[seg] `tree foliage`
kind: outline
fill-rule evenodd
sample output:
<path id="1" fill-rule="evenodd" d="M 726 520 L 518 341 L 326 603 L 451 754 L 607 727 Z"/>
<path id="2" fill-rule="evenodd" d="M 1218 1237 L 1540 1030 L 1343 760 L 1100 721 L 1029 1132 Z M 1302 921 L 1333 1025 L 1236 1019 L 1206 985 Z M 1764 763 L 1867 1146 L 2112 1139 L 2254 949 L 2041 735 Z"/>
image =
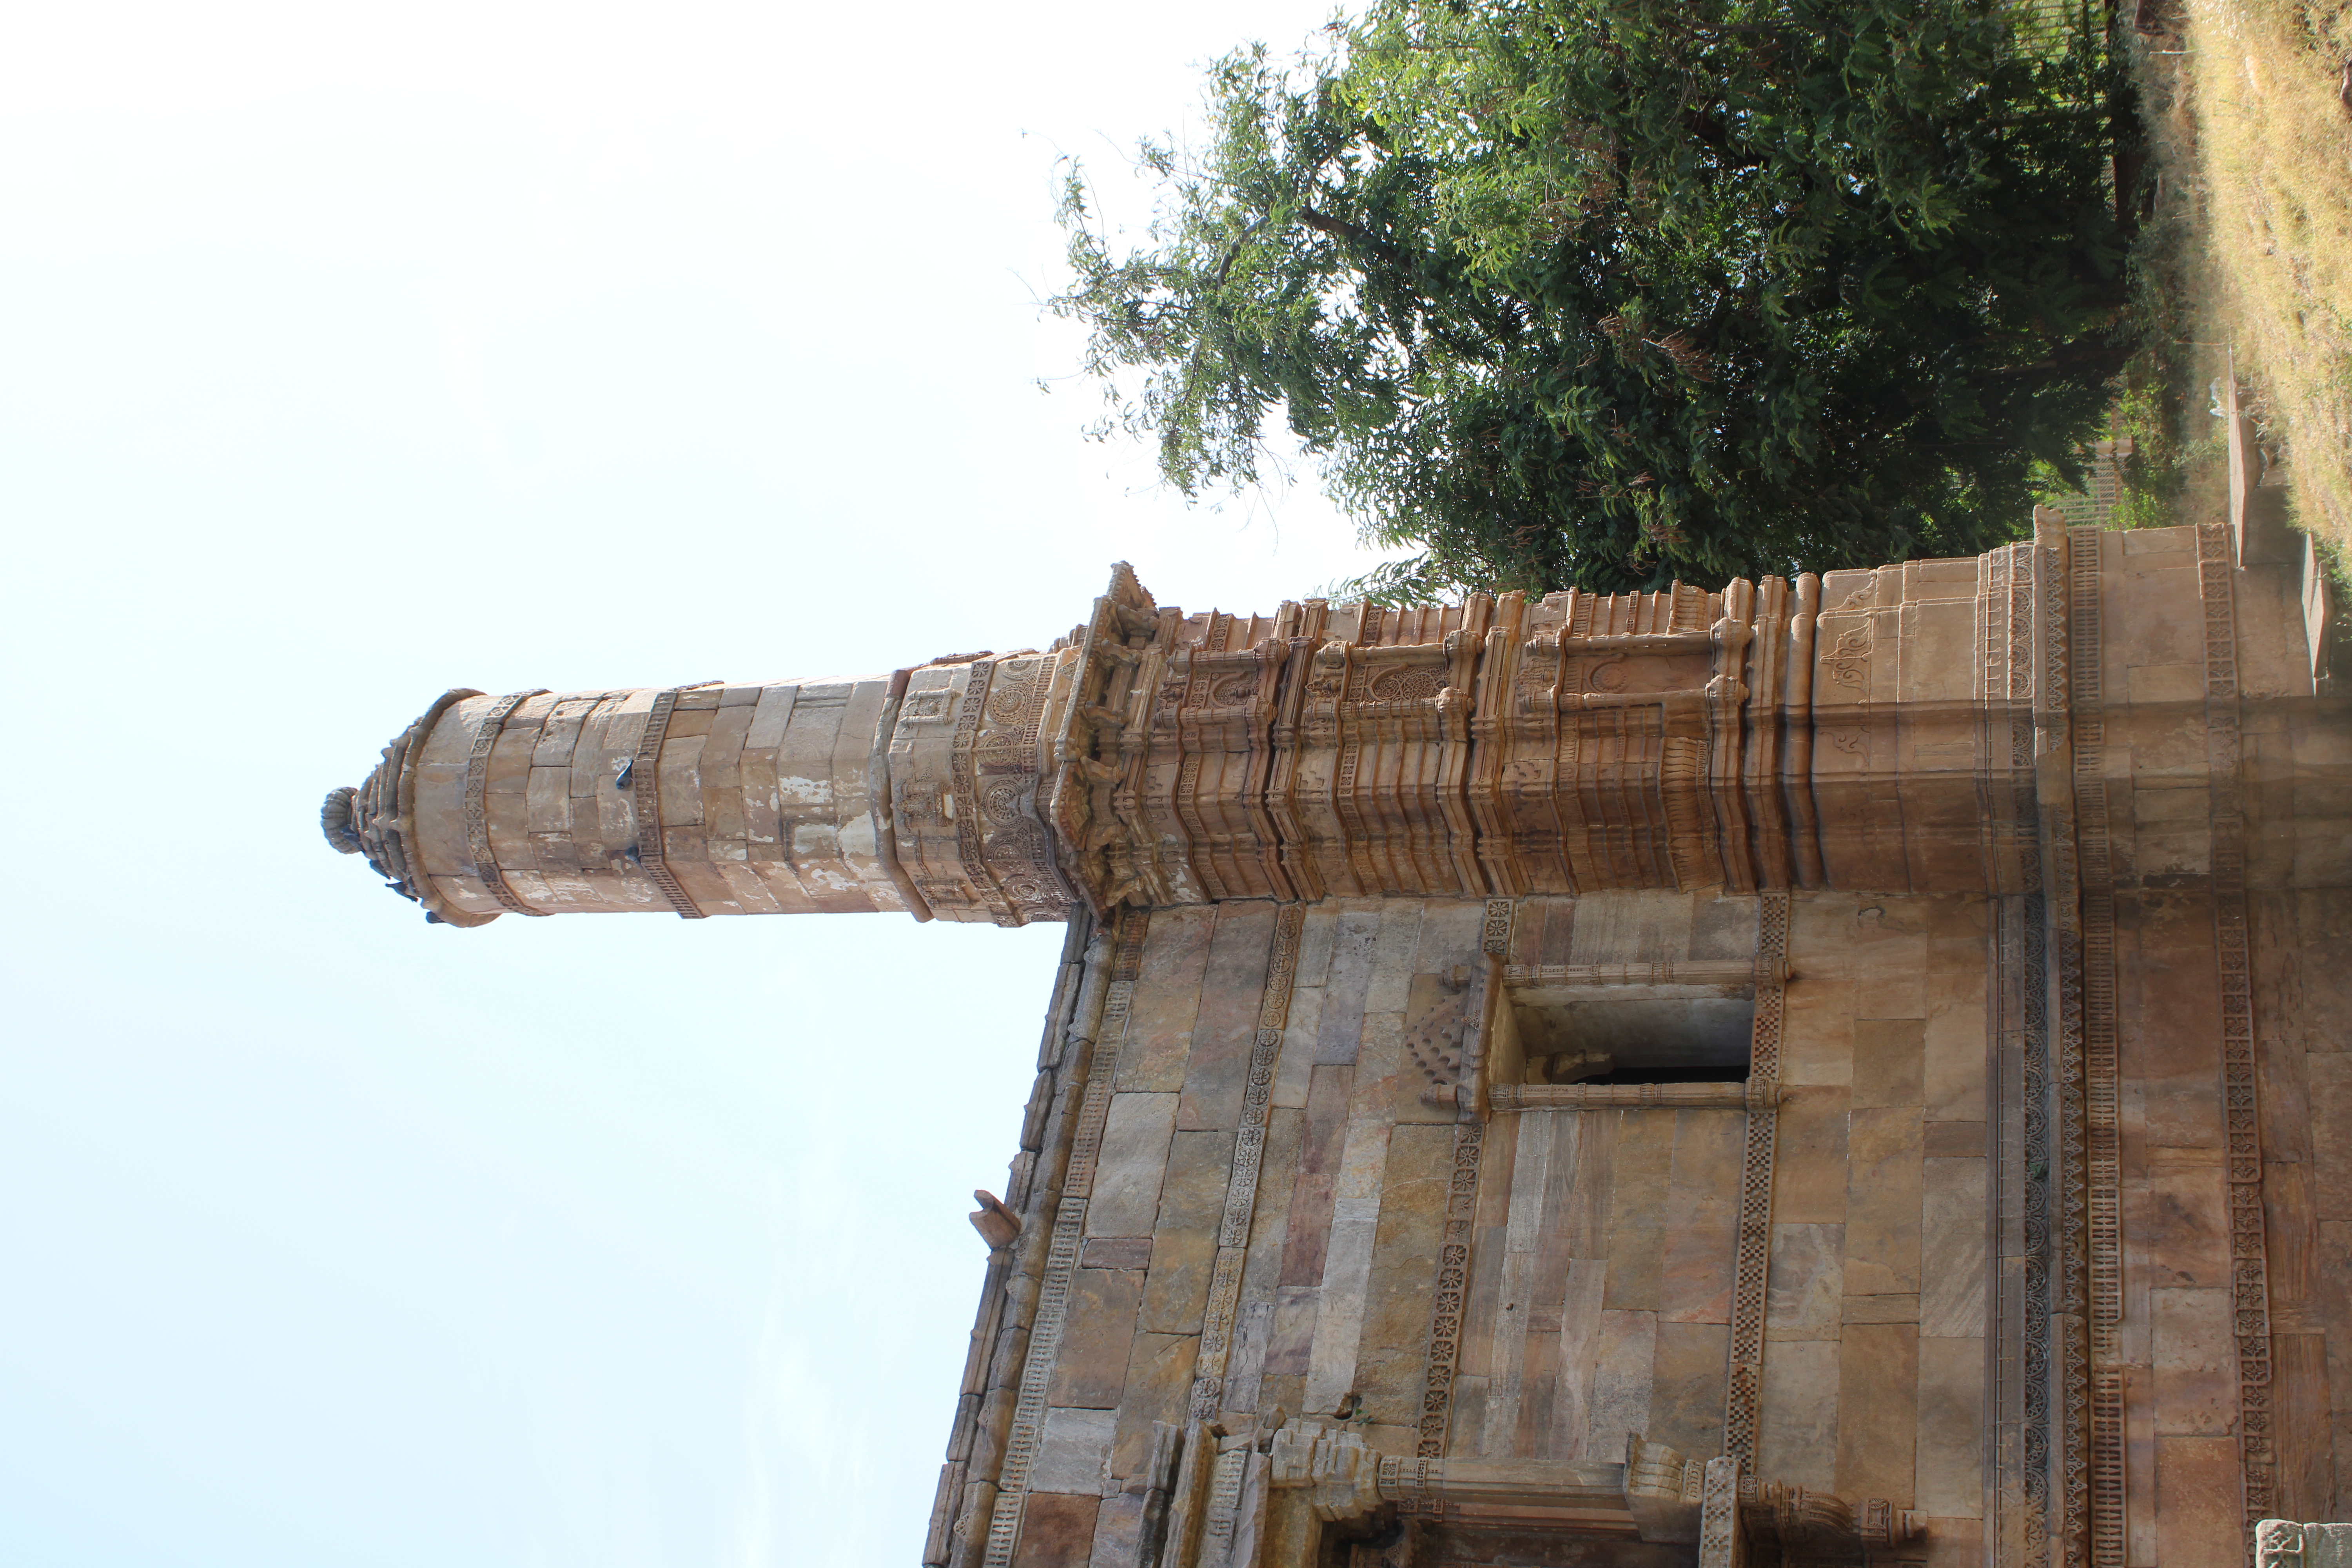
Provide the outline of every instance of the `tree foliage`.
<path id="1" fill-rule="evenodd" d="M 2126 353 L 2125 246 L 2109 163 L 2132 120 L 2099 13 L 1975 0 L 1377 0 L 1321 54 L 1286 70 L 1255 47 L 1212 68 L 1208 137 L 1195 157 L 1162 142 L 1142 148 L 1161 203 L 1147 246 L 1115 254 L 1075 170 L 1062 206 L 1076 280 L 1052 307 L 1090 328 L 1089 361 L 1113 404 L 1099 431 L 1150 435 L 1165 478 L 1191 496 L 1256 482 L 1266 421 L 1278 413 L 1372 540 L 1423 552 L 1359 585 L 1391 600 L 1470 588 L 1618 588 L 1981 551 L 2028 517 L 2034 459 L 2068 468 Z"/>

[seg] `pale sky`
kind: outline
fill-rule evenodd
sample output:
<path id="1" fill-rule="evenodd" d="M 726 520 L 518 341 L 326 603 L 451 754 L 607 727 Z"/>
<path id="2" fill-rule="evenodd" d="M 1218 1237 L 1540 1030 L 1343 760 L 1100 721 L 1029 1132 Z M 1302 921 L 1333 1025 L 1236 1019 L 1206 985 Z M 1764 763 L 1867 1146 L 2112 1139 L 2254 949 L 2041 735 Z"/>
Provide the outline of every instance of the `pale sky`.
<path id="1" fill-rule="evenodd" d="M 697 921 L 616 916 L 435 929 L 319 837 L 316 805 L 446 687 L 570 689 L 874 671 L 952 651 L 1040 643 L 1076 622 L 1121 556 L 1167 604 L 1265 610 L 1367 563 L 1311 489 L 1209 514 L 1155 489 L 1147 454 L 1082 442 L 1091 395 L 1033 386 L 1074 371 L 1077 339 L 1035 308 L 1059 279 L 1055 161 L 1077 152 L 1114 187 L 1119 144 L 1192 120 L 1201 62 L 1253 36 L 1290 47 L 1327 16 L 1325 4 L 918 5 L 16 5 L 0 29 L 0 514 L 14 564 L 4 668 L 16 695 L 0 805 L 16 824 L 4 947 L 11 1007 L 0 1066 L 0 1563 L 29 1568 L 769 1568 L 915 1562 L 984 1258 L 963 1215 L 1013 1153 L 1060 927 L 1003 932 L 877 916 Z"/>

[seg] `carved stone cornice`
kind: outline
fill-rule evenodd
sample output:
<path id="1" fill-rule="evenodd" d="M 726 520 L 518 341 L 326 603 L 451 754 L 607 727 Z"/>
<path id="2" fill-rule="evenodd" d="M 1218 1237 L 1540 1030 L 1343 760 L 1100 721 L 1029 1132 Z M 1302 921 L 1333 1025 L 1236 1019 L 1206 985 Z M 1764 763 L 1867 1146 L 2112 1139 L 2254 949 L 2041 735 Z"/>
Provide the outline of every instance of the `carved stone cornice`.
<path id="1" fill-rule="evenodd" d="M 1274 1435 L 1270 1448 L 1274 1487 L 1301 1490 L 1317 1517 L 1329 1523 L 1364 1518 L 1387 1506 L 1426 1514 L 1480 1509 L 1534 1509 L 1615 1519 L 1621 1530 L 1628 1518 L 1622 1467 L 1528 1460 L 1485 1461 L 1378 1454 L 1366 1446 L 1360 1435 L 1310 1420 L 1290 1423 Z"/>
<path id="2" fill-rule="evenodd" d="M 1752 1091 L 1748 1079 L 1732 1081 L 1637 1084 L 1495 1084 L 1487 1088 L 1486 1100 L 1493 1111 L 1611 1110 L 1657 1107 L 1678 1109 L 1718 1108 L 1746 1110 L 1758 1103 L 1776 1106 L 1780 1100 L 1778 1083 L 1763 1085 Z"/>

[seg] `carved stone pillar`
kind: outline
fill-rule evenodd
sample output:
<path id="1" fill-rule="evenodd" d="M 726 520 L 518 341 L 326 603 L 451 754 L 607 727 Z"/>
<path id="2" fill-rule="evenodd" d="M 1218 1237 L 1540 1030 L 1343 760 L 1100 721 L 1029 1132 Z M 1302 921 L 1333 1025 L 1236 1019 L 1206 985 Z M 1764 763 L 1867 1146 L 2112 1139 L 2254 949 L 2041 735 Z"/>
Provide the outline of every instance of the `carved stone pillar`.
<path id="1" fill-rule="evenodd" d="M 1705 1469 L 1697 1568 L 1743 1568 L 1748 1557 L 1739 1500 L 1740 1462 L 1736 1457 L 1725 1456 L 1707 1460 Z"/>

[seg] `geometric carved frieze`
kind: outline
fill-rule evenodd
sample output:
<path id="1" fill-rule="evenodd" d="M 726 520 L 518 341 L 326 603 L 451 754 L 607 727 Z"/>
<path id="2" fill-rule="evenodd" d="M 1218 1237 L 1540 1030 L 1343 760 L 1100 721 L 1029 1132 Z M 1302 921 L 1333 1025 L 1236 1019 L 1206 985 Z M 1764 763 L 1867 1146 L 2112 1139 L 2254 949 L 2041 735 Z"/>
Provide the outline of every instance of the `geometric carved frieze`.
<path id="1" fill-rule="evenodd" d="M 2069 1198 L 2065 1230 L 2081 1260 L 2073 1269 L 2086 1310 L 2081 1365 L 2068 1367 L 2070 1447 L 2068 1462 L 2070 1538 L 2095 1568 L 2124 1568 L 2126 1555 L 2119 1069 L 2115 954 L 2114 859 L 2107 795 L 2104 627 L 2099 580 L 2101 540 L 2097 530 L 2068 530 L 2068 631 L 2073 831 L 2052 857 L 2072 862 L 2068 879 L 2078 888 L 2076 974 L 2061 983 L 2070 1004 L 2061 1074 L 2071 1079 L 2062 1098 L 2066 1167 L 2081 1195 Z"/>
<path id="2" fill-rule="evenodd" d="M 2246 879 L 2246 850 L 2233 562 L 2226 526 L 2215 522 L 2197 529 L 2198 564 L 2203 624 L 2205 709 L 2215 942 L 2220 973 L 2221 1084 L 2229 1214 L 2232 1318 L 2238 1375 L 2238 1428 L 2243 1516 L 2250 1535 L 2278 1506 L 2278 1470 L 2262 1144 Z"/>
<path id="3" fill-rule="evenodd" d="M 1759 900 L 1759 939 L 1754 968 L 1756 1005 L 1752 1026 L 1730 1319 L 1729 1360 L 1726 1398 L 1724 1454 L 1736 1460 L 1742 1503 L 1753 1500 L 1765 1336 L 1786 961 L 1790 905 L 1787 893 L 1767 893 Z"/>
<path id="4" fill-rule="evenodd" d="M 1189 1413 L 1196 1420 L 1214 1420 L 1222 1407 L 1267 1130 L 1275 1070 L 1287 1022 L 1305 910 L 1295 903 L 1284 906 L 1277 914 L 1230 1171 L 1198 1351 Z"/>
<path id="5" fill-rule="evenodd" d="M 1465 1104 L 1456 1089 L 1457 1115 L 1436 1273 L 1433 1279 L 1415 1451 L 1421 1459 L 1441 1458 L 1446 1454 L 1454 1391 L 1465 1321 L 1472 1239 L 1486 1128 L 1485 1119 L 1475 1113 L 1475 1087 Z M 1454 1050 L 1450 1072 L 1431 1074 L 1475 1083 L 1501 990 L 1500 974 L 1511 947 L 1515 906 L 1507 898 L 1486 901 L 1479 962 L 1460 998 L 1456 1021 L 1446 1035 Z"/>

